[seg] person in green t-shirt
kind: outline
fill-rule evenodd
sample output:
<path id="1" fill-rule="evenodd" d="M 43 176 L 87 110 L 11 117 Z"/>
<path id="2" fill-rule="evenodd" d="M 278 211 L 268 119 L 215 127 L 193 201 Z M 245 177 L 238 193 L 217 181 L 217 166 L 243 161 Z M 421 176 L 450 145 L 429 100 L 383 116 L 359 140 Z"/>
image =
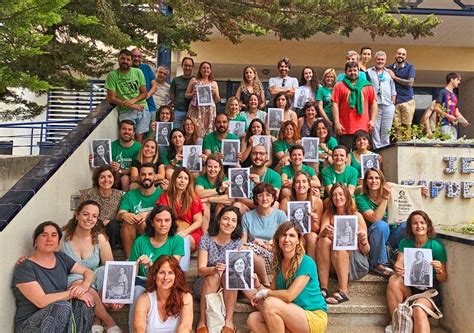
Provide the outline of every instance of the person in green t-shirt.
<path id="1" fill-rule="evenodd" d="M 346 147 L 342 145 L 338 145 L 333 151 L 333 155 L 334 164 L 326 167 L 321 171 L 321 175 L 324 187 L 325 187 L 325 193 L 329 193 L 332 186 L 336 183 L 341 183 L 348 187 L 349 190 L 352 196 L 358 183 L 358 174 L 356 169 L 350 166 L 346 165 L 346 162 L 348 151 Z"/>
<path id="2" fill-rule="evenodd" d="M 274 170 L 279 172 L 282 167 L 289 164 L 290 160 L 289 151 L 290 147 L 296 144 L 301 144 L 300 135 L 299 130 L 298 132 L 297 124 L 290 120 L 289 120 L 282 123 L 278 135 L 278 140 L 273 143 L 274 163 Z"/>
<path id="3" fill-rule="evenodd" d="M 404 285 L 404 276 L 405 272 L 404 253 L 404 248 L 416 248 L 431 249 L 433 260 L 430 264 L 433 270 L 433 288 L 439 291 L 439 284 L 445 282 L 448 277 L 446 264 L 447 260 L 446 252 L 444 246 L 439 241 L 435 239 L 435 232 L 432 220 L 429 217 L 424 211 L 416 210 L 411 213 L 407 220 L 407 237 L 401 241 L 398 248 L 399 252 L 395 265 L 395 271 L 396 275 L 390 277 L 387 289 L 388 312 L 392 314 L 399 304 L 412 294 L 418 294 L 425 290 L 413 287 L 408 287 Z M 414 307 L 414 314 L 413 318 L 415 331 L 429 331 L 429 316 L 421 307 Z M 418 298 L 415 303 L 422 304 L 432 310 L 434 305 L 426 299 Z M 441 303 L 442 302 L 439 294 L 432 299 L 439 308 Z M 391 324 L 386 328 L 391 331 Z"/>
<path id="4" fill-rule="evenodd" d="M 330 125 L 332 127 L 333 123 L 332 108 L 332 102 L 331 98 L 332 92 L 336 79 L 336 73 L 333 68 L 329 68 L 324 71 L 321 81 L 322 85 L 318 90 L 316 95 L 316 99 L 318 111 L 322 116 Z"/>
<path id="5" fill-rule="evenodd" d="M 125 193 L 121 201 L 117 215 L 117 218 L 122 221 L 121 236 L 126 259 L 130 256 L 131 248 L 137 234 L 142 234 L 145 228 L 145 221 L 151 210 L 163 191 L 161 189 L 155 188 L 154 182 L 155 170 L 155 165 L 152 163 L 143 163 L 140 167 L 139 171 L 140 177 L 140 188 Z"/>
<path id="6" fill-rule="evenodd" d="M 204 136 L 203 143 L 203 153 L 207 156 L 211 154 L 217 154 L 220 159 L 222 160 L 224 156 L 222 150 L 222 140 L 227 139 L 235 139 L 240 140 L 237 136 L 231 133 L 228 133 L 228 129 L 229 121 L 227 114 L 223 113 L 218 113 L 215 120 L 215 125 L 216 131 L 210 133 Z M 241 159 L 241 152 L 238 152 L 238 158 Z"/>
<path id="7" fill-rule="evenodd" d="M 148 271 L 156 260 L 163 255 L 174 256 L 180 262 L 185 253 L 184 240 L 181 236 L 177 235 L 177 223 L 175 218 L 172 213 L 171 208 L 161 205 L 156 205 L 151 211 L 145 222 L 144 234 L 140 236 L 134 241 L 130 256 L 128 260 L 137 262 L 138 268 L 138 278 L 144 284 L 134 284 L 134 302 L 130 305 L 129 320 L 129 327 L 133 327 L 133 321 L 136 301 L 141 294 L 145 291 L 145 283 Z"/>
<path id="8" fill-rule="evenodd" d="M 120 188 L 124 191 L 128 191 L 130 186 L 130 169 L 132 161 L 137 158 L 141 147 L 140 143 L 134 140 L 134 123 L 130 120 L 123 120 L 120 122 L 119 139 L 111 142 L 111 148 L 112 160 L 111 165 L 115 180 L 115 187 Z"/>
<path id="9" fill-rule="evenodd" d="M 276 271 L 269 289 L 260 284 L 256 284 L 257 293 L 251 299 L 252 305 L 260 305 L 257 311 L 250 314 L 247 322 L 252 332 L 286 331 L 323 333 L 327 326 L 327 305 L 320 289 L 316 263 L 304 253 L 304 243 L 302 235 L 293 222 L 285 222 L 279 226 L 273 237 L 273 245 L 277 263 Z M 272 318 L 271 323 L 267 318 Z"/>
<path id="10" fill-rule="evenodd" d="M 304 156 L 305 152 L 304 147 L 298 144 L 293 146 L 289 149 L 290 159 L 290 164 L 285 166 L 281 168 L 281 176 L 283 188 L 282 193 L 283 198 L 289 198 L 291 194 L 292 181 L 294 176 L 298 171 L 302 171 L 308 173 L 311 177 L 311 187 L 319 189 L 321 185 L 319 180 L 313 168 L 303 164 Z"/>
<path id="11" fill-rule="evenodd" d="M 107 98 L 108 102 L 117 106 L 119 113 L 119 121 L 126 119 L 133 121 L 136 127 L 136 138 L 141 143 L 144 133 L 148 132 L 150 123 L 150 116 L 146 102 L 147 94 L 145 77 L 141 69 L 132 67 L 132 52 L 126 49 L 124 49 L 119 52 L 118 60 L 119 68 L 110 72 L 107 76 L 105 84 L 107 91 Z"/>
<path id="12" fill-rule="evenodd" d="M 334 136 L 331 125 L 323 119 L 317 119 L 311 128 L 311 132 L 310 136 L 319 138 L 318 154 L 319 162 L 319 172 L 321 172 L 324 166 L 331 165 L 333 164 L 332 153 L 334 148 L 338 146 L 337 140 Z"/>

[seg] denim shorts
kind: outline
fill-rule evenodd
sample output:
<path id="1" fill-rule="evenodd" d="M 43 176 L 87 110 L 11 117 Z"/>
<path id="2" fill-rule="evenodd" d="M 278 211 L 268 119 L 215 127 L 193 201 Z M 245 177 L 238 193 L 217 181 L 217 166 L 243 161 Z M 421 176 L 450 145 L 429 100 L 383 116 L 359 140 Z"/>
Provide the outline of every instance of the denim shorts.
<path id="1" fill-rule="evenodd" d="M 143 134 L 149 131 L 151 115 L 147 108 L 144 108 L 143 111 L 138 111 L 131 109 L 124 111 L 119 111 L 119 123 L 123 120 L 132 120 L 135 124 L 135 130 L 136 134 Z"/>

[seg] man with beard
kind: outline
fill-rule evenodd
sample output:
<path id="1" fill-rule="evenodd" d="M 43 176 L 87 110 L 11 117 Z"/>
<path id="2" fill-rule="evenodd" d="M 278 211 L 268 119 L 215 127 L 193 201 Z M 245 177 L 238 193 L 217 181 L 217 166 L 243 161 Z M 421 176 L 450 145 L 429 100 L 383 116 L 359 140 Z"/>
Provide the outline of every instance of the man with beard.
<path id="1" fill-rule="evenodd" d="M 117 105 L 119 113 L 119 121 L 126 120 L 131 120 L 135 124 L 136 130 L 136 139 L 141 143 L 144 133 L 148 132 L 150 123 L 150 115 L 146 101 L 147 95 L 146 84 L 144 74 L 140 69 L 132 67 L 132 53 L 128 50 L 124 49 L 120 51 L 118 58 L 119 68 L 112 71 L 107 75 L 105 86 L 107 90 L 107 99 L 109 103 Z"/>
<path id="2" fill-rule="evenodd" d="M 174 108 L 174 128 L 181 128 L 182 123 L 184 119 L 187 115 L 188 110 L 191 99 L 186 98 L 185 95 L 189 82 L 193 76 L 192 74 L 194 65 L 194 60 L 190 57 L 185 57 L 182 59 L 181 66 L 183 71 L 183 75 L 178 76 L 173 79 L 170 85 L 170 89 L 169 90 L 170 94 L 171 102 Z"/>
<path id="3" fill-rule="evenodd" d="M 124 194 L 121 201 L 117 215 L 117 218 L 122 221 L 121 236 L 123 246 L 126 258 L 129 257 L 133 243 L 137 235 L 143 233 L 146 225 L 145 221 L 148 215 L 153 208 L 155 203 L 163 192 L 162 189 L 156 188 L 153 181 L 155 174 L 155 165 L 152 163 L 143 163 L 140 167 L 139 172 L 140 182 L 140 186 L 138 189 L 132 190 Z"/>
<path id="4" fill-rule="evenodd" d="M 222 140 L 227 139 L 240 139 L 235 135 L 228 132 L 229 122 L 227 114 L 223 113 L 218 113 L 215 120 L 215 125 L 216 131 L 210 133 L 206 135 L 203 140 L 203 153 L 207 156 L 211 154 L 217 154 L 220 159 L 223 160 L 222 144 Z M 240 161 L 241 156 L 241 152 L 238 152 L 238 157 Z"/>
<path id="5" fill-rule="evenodd" d="M 268 90 L 271 96 L 271 100 L 280 92 L 284 92 L 291 100 L 294 96 L 296 88 L 298 88 L 299 84 L 297 79 L 288 75 L 291 69 L 291 63 L 288 58 L 284 58 L 279 60 L 277 66 L 279 72 L 279 76 L 270 78 L 269 81 L 269 86 Z"/>
<path id="6" fill-rule="evenodd" d="M 334 121 L 334 126 L 336 133 L 339 137 L 339 141 L 348 147 L 352 144 L 354 132 L 361 130 L 372 132 L 377 114 L 377 103 L 373 87 L 369 81 L 359 78 L 359 68 L 357 62 L 348 62 L 345 66 L 345 76 L 343 80 L 335 85 L 332 96 L 332 110 Z"/>
<path id="7" fill-rule="evenodd" d="M 395 57 L 395 63 L 389 67 L 389 74 L 395 82 L 396 90 L 397 94 L 395 108 L 395 114 L 393 122 L 394 126 L 405 126 L 408 130 L 408 134 L 411 134 L 411 127 L 413 118 L 415 111 L 415 104 L 413 87 L 415 76 L 415 70 L 414 66 L 406 61 L 407 55 L 406 49 L 399 48 Z"/>
<path id="8" fill-rule="evenodd" d="M 148 110 L 151 114 L 150 115 L 153 119 L 152 115 L 155 113 L 157 109 L 153 96 L 157 89 L 157 83 L 155 75 L 153 69 L 147 64 L 142 63 L 142 55 L 139 49 L 136 48 L 131 51 L 132 53 L 132 57 L 133 67 L 138 68 L 143 72 L 145 78 L 146 88 L 147 94 L 146 99 Z"/>
<path id="9" fill-rule="evenodd" d="M 265 164 L 269 159 L 267 150 L 265 145 L 256 145 L 251 149 L 250 157 L 252 165 L 250 169 L 250 195 L 252 196 L 253 187 L 262 182 L 271 184 L 277 192 L 275 196 L 278 199 L 282 184 L 281 176 L 275 171 L 265 166 Z M 242 214 L 255 207 L 253 199 L 252 197 L 247 199 L 237 199 L 236 205 L 240 210 Z"/>
<path id="10" fill-rule="evenodd" d="M 389 133 L 391 129 L 395 111 L 396 91 L 395 83 L 391 77 L 389 71 L 385 68 L 386 60 L 386 53 L 382 51 L 378 51 L 375 55 L 375 66 L 368 69 L 368 74 L 376 92 L 376 95 L 378 111 L 375 123 L 374 131 L 372 136 L 374 148 L 379 148 L 390 144 Z"/>
<path id="11" fill-rule="evenodd" d="M 134 140 L 134 123 L 130 120 L 124 120 L 120 121 L 119 138 L 111 143 L 112 155 L 112 161 L 111 165 L 114 173 L 116 184 L 115 182 L 115 187 L 121 188 L 124 191 L 128 191 L 130 184 L 130 168 L 133 159 L 137 159 L 141 146 L 138 142 Z"/>

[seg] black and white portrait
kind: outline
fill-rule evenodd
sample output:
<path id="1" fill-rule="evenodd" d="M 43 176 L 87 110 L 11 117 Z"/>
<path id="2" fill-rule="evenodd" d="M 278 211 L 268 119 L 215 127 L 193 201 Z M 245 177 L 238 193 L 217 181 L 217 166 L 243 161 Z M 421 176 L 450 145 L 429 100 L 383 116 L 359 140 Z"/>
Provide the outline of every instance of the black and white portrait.
<path id="1" fill-rule="evenodd" d="M 232 139 L 225 139 L 221 141 L 223 142 L 222 143 L 223 163 L 223 165 L 238 165 L 239 163 L 238 154 L 240 150 L 240 140 Z"/>
<path id="2" fill-rule="evenodd" d="M 250 188 L 250 168 L 230 168 L 229 171 L 230 187 L 229 198 L 249 198 Z"/>
<path id="3" fill-rule="evenodd" d="M 198 106 L 210 106 L 214 105 L 214 103 L 212 97 L 212 87 L 209 83 L 204 85 L 196 85 L 197 98 L 197 102 Z"/>
<path id="4" fill-rule="evenodd" d="M 183 148 L 183 165 L 191 171 L 201 171 L 202 169 L 202 146 L 198 145 L 184 145 Z"/>
<path id="5" fill-rule="evenodd" d="M 104 303 L 118 303 L 129 304 L 133 303 L 133 297 L 136 272 L 136 262 L 126 261 L 107 261 L 105 267 L 104 284 L 102 294 L 102 299 Z"/>
<path id="6" fill-rule="evenodd" d="M 311 205 L 310 201 L 288 201 L 287 206 L 287 212 L 288 220 L 293 222 L 297 224 L 304 235 L 305 234 L 311 232 Z"/>
<path id="7" fill-rule="evenodd" d="M 302 140 L 302 144 L 304 148 L 304 162 L 317 162 L 319 161 L 318 150 L 319 142 L 319 138 L 307 137 L 303 137 Z"/>
<path id="8" fill-rule="evenodd" d="M 304 106 L 306 102 L 308 102 L 311 95 L 311 91 L 309 87 L 304 86 L 297 88 L 295 91 L 294 103 L 294 107 L 297 108 L 302 109 Z"/>
<path id="9" fill-rule="evenodd" d="M 245 123 L 244 121 L 240 121 L 230 120 L 229 123 L 229 133 L 233 133 L 235 135 L 239 138 L 241 138 L 243 135 L 245 131 Z"/>
<path id="10" fill-rule="evenodd" d="M 253 289 L 253 255 L 251 250 L 226 250 L 226 288 L 230 290 L 249 290 Z"/>
<path id="11" fill-rule="evenodd" d="M 281 122 L 282 124 L 284 114 L 284 110 L 279 108 L 268 108 L 268 116 L 267 114 L 268 120 L 268 126 L 270 130 L 279 130 L 280 128 Z"/>
<path id="12" fill-rule="evenodd" d="M 358 220 L 357 216 L 353 215 L 336 215 L 334 218 L 334 231 L 333 250 L 356 250 L 358 246 L 357 238 L 358 226 Z"/>
<path id="13" fill-rule="evenodd" d="M 431 264 L 432 260 L 432 249 L 412 248 L 404 248 L 404 282 L 405 286 L 411 286 L 424 288 L 428 288 L 433 286 L 433 269 Z"/>
<path id="14" fill-rule="evenodd" d="M 156 133 L 156 140 L 158 144 L 158 145 L 165 146 L 169 146 L 170 144 L 170 133 L 174 124 L 171 122 L 157 122 Z"/>
<path id="15" fill-rule="evenodd" d="M 111 156 L 111 139 L 101 139 L 99 140 L 93 140 L 91 143 L 91 150 L 93 155 L 92 164 L 93 167 L 99 167 L 105 165 L 109 165 L 112 159 Z"/>
<path id="16" fill-rule="evenodd" d="M 361 174 L 363 178 L 367 170 L 371 168 L 380 169 L 379 155 L 377 154 L 362 154 L 360 155 L 361 159 Z"/>
<path id="17" fill-rule="evenodd" d="M 267 135 L 253 135 L 252 138 L 252 146 L 262 145 L 266 147 L 267 155 L 272 152 L 271 147 L 271 136 Z"/>

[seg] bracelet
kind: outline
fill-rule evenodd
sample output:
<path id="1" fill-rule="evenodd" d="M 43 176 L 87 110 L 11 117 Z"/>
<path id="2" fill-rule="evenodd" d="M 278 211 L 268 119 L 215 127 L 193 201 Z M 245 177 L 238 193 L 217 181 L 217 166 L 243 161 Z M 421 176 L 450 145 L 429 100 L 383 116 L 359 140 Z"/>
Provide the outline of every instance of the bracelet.
<path id="1" fill-rule="evenodd" d="M 367 242 L 364 244 L 360 243 L 360 245 L 364 246 L 368 245 L 368 242 Z"/>

